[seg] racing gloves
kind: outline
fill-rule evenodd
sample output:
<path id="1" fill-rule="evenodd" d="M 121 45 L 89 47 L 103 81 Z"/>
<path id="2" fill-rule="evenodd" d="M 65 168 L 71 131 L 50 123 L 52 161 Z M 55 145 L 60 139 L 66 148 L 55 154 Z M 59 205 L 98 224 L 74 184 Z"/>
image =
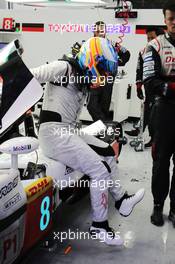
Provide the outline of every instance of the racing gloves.
<path id="1" fill-rule="evenodd" d="M 166 83 L 164 87 L 163 94 L 165 96 L 168 98 L 173 99 L 175 99 L 175 82 L 168 82 L 170 83 Z"/>
<path id="2" fill-rule="evenodd" d="M 142 89 L 142 82 L 138 82 L 136 83 L 137 91 L 137 97 L 141 100 L 145 99 L 144 98 L 143 92 Z"/>

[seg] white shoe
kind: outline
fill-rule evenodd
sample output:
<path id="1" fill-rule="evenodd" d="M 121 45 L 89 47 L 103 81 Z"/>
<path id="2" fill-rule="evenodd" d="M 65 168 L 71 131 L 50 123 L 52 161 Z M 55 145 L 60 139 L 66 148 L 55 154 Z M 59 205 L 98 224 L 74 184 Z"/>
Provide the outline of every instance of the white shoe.
<path id="1" fill-rule="evenodd" d="M 91 226 L 90 228 L 90 232 L 92 239 L 97 239 L 101 241 L 99 242 L 103 242 L 107 244 L 107 245 L 122 246 L 124 245 L 124 240 L 120 237 L 119 232 L 116 232 L 110 228 L 108 228 L 112 231 L 105 231 L 107 230 L 103 228 L 99 228 Z"/>
<path id="2" fill-rule="evenodd" d="M 145 193 L 145 190 L 142 188 L 133 195 L 129 196 L 123 200 L 119 209 L 119 213 L 123 216 L 125 217 L 129 216 L 132 212 L 133 209 L 136 204 L 140 202 L 143 198 Z"/>

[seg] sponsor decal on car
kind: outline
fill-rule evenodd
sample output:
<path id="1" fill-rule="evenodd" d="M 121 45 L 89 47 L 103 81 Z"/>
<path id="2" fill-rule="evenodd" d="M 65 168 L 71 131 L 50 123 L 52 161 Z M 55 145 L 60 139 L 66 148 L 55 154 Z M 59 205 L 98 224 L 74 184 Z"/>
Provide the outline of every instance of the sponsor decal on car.
<path id="1" fill-rule="evenodd" d="M 13 151 L 18 151 L 27 150 L 31 149 L 31 143 L 30 145 L 26 145 L 18 146 L 14 147 L 16 146 L 13 147 Z"/>
<path id="2" fill-rule="evenodd" d="M 18 184 L 18 175 L 14 180 L 10 182 L 6 185 L 3 186 L 0 190 L 0 199 L 4 196 L 5 196 L 13 190 Z"/>
<path id="3" fill-rule="evenodd" d="M 4 209 L 7 210 L 8 210 L 15 205 L 21 200 L 21 196 L 20 193 L 18 193 L 14 196 L 4 204 Z"/>
<path id="4" fill-rule="evenodd" d="M 44 177 L 46 178 L 42 178 L 37 180 L 25 188 L 25 193 L 26 191 L 28 203 L 32 202 L 34 200 L 38 197 L 40 196 L 53 186 L 53 181 L 51 177 Z"/>

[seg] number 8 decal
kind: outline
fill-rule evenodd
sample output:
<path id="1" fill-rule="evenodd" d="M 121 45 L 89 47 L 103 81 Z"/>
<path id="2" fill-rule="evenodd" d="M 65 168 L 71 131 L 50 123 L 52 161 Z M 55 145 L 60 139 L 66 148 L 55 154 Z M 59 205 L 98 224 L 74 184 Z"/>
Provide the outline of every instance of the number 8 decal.
<path id="1" fill-rule="evenodd" d="M 3 21 L 3 29 L 8 30 L 12 29 L 13 25 L 13 19 L 11 18 L 4 18 Z"/>
<path id="2" fill-rule="evenodd" d="M 43 231 L 46 229 L 49 224 L 50 218 L 50 213 L 49 209 L 50 205 L 50 198 L 51 197 L 47 196 L 42 200 L 40 211 L 41 213 L 40 226 L 40 230 Z"/>

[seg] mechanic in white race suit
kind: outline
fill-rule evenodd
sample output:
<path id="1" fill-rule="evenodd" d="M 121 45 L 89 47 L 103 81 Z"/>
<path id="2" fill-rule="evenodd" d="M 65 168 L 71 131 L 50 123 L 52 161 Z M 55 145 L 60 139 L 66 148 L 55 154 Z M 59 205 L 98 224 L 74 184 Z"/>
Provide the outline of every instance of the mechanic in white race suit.
<path id="1" fill-rule="evenodd" d="M 44 97 L 39 134 L 40 143 L 42 150 L 45 155 L 87 175 L 90 177 L 90 193 L 92 209 L 92 224 L 90 228 L 90 233 L 100 240 L 103 234 L 103 240 L 106 244 L 115 245 L 122 245 L 124 241 L 120 236 L 115 234 L 109 226 L 108 221 L 108 189 L 115 202 L 115 206 L 121 215 L 126 216 L 130 215 L 135 205 L 142 200 L 144 193 L 144 189 L 140 189 L 136 194 L 130 195 L 122 188 L 120 184 L 116 184 L 117 179 L 117 167 L 114 150 L 110 145 L 91 135 L 80 133 L 72 132 L 79 113 L 83 104 L 89 86 L 98 89 L 106 77 L 113 77 L 117 74 L 118 58 L 117 54 L 114 50 L 109 41 L 103 38 L 93 37 L 83 44 L 76 58 L 72 59 L 66 56 L 61 60 L 52 62 L 31 70 L 32 73 L 39 82 L 47 82 Z M 102 189 L 98 183 L 101 179 L 105 182 Z"/>

